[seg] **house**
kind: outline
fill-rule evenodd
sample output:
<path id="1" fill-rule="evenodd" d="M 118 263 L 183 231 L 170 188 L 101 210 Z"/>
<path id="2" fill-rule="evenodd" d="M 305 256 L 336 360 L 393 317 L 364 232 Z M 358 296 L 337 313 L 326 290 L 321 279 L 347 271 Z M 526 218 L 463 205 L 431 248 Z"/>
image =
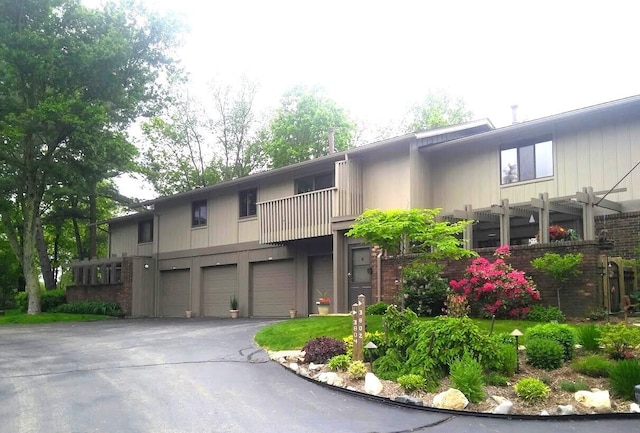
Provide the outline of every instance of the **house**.
<path id="1" fill-rule="evenodd" d="M 347 312 L 361 292 L 373 301 L 380 298 L 380 276 L 370 246 L 343 236 L 358 215 L 367 208 L 439 207 L 443 218 L 475 220 L 464 235 L 469 247 L 477 248 L 505 244 L 525 244 L 537 236 L 540 242 L 548 242 L 549 225 L 558 224 L 575 230 L 583 240 L 596 240 L 631 224 L 633 229 L 620 235 L 630 248 L 640 243 L 640 169 L 633 170 L 640 159 L 640 95 L 496 129 L 488 119 L 400 136 L 305 162 L 143 203 L 146 211 L 108 221 L 110 258 L 75 262 L 76 289 L 87 295 L 125 284 L 115 297 L 125 300 L 127 314 L 135 316 L 181 316 L 188 309 L 198 316 L 228 316 L 230 296 L 238 296 L 241 316 L 284 317 L 294 307 L 302 316 L 314 312 L 319 291 L 330 293 L 333 312 Z"/>

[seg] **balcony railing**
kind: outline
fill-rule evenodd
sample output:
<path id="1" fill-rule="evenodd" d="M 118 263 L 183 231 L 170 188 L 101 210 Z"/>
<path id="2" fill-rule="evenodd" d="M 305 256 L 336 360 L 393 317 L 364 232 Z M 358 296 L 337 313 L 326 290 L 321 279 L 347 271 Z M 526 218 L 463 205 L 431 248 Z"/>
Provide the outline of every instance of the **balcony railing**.
<path id="1" fill-rule="evenodd" d="M 260 224 L 260 243 L 272 243 L 330 235 L 331 231 L 333 200 L 333 195 L 336 188 L 329 188 L 321 190 L 258 203 L 258 217 Z"/>

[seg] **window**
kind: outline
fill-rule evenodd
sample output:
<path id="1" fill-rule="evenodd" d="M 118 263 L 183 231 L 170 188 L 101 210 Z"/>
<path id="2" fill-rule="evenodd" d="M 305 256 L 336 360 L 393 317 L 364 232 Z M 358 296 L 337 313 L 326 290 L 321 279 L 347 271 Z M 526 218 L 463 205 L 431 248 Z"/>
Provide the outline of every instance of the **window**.
<path id="1" fill-rule="evenodd" d="M 295 180 L 295 186 L 296 194 L 301 194 L 333 187 L 334 185 L 334 177 L 333 173 L 318 174 L 320 175 L 311 176 Z"/>
<path id="2" fill-rule="evenodd" d="M 553 145 L 551 140 L 546 141 L 532 142 L 506 149 L 501 150 L 501 184 L 508 184 L 516 182 L 542 178 L 544 177 L 553 176 Z"/>
<path id="3" fill-rule="evenodd" d="M 200 201 L 196 201 L 192 203 L 192 227 L 206 226 L 207 222 L 207 200 L 201 200 Z"/>
<path id="4" fill-rule="evenodd" d="M 148 220 L 140 221 L 138 224 L 138 243 L 145 243 L 153 241 L 153 218 Z"/>
<path id="5" fill-rule="evenodd" d="M 244 217 L 257 216 L 257 188 L 247 189 L 249 190 L 240 191 L 239 196 L 239 215 L 241 218 Z"/>

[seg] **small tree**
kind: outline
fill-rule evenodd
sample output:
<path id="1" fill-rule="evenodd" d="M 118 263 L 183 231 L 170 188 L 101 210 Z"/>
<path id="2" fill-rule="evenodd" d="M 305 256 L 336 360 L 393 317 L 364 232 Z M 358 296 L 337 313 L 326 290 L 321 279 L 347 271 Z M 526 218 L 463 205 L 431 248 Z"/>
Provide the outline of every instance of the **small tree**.
<path id="1" fill-rule="evenodd" d="M 576 276 L 581 272 L 578 268 L 582 261 L 582 253 L 561 255 L 556 253 L 545 253 L 545 255 L 531 261 L 531 265 L 536 269 L 544 273 L 549 275 L 560 284 L 556 287 L 558 308 L 561 309 L 560 298 L 560 286 L 571 278 Z"/>

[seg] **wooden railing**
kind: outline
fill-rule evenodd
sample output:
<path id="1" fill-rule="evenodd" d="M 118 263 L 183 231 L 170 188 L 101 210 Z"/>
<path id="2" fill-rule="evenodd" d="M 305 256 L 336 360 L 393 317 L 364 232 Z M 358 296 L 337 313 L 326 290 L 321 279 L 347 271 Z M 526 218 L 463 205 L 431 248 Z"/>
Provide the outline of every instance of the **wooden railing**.
<path id="1" fill-rule="evenodd" d="M 123 282 L 122 274 L 123 266 L 123 262 L 127 258 L 120 257 L 111 259 L 98 259 L 78 261 L 71 263 L 70 266 L 73 270 L 74 280 L 74 284 L 80 286 L 112 284 L 118 284 Z"/>
<path id="2" fill-rule="evenodd" d="M 335 169 L 336 167 L 336 188 L 333 212 L 333 217 L 354 217 L 359 215 L 363 212 L 362 170 L 358 160 L 344 160 L 336 162 Z"/>

